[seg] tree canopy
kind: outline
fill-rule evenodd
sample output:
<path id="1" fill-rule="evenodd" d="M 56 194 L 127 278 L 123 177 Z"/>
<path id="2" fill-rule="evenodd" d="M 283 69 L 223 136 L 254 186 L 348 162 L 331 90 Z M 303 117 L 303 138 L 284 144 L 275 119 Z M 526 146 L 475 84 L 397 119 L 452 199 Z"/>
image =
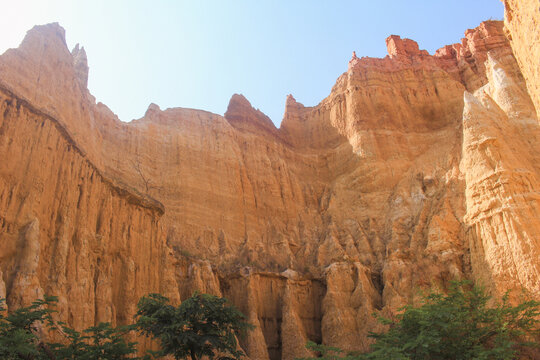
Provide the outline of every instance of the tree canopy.
<path id="1" fill-rule="evenodd" d="M 137 351 L 135 342 L 128 342 L 123 338 L 127 332 L 132 331 L 132 327 L 112 327 L 110 323 L 101 323 L 85 330 L 81 333 L 60 322 L 55 322 L 52 317 L 57 298 L 47 296 L 33 302 L 29 307 L 23 307 L 6 314 L 4 303 L 4 299 L 0 299 L 0 359 L 11 360 L 104 360 L 140 359 L 134 356 Z M 50 343 L 41 337 L 42 333 L 54 333 L 60 334 L 65 340 L 60 343 Z"/>
<path id="2" fill-rule="evenodd" d="M 5 299 L 0 299 L 0 358 L 8 360 L 15 359 L 40 359 L 43 354 L 43 347 L 38 335 L 39 329 L 44 323 L 52 324 L 52 320 L 51 315 L 52 311 L 46 306 L 57 301 L 55 297 L 46 297 L 45 299 L 41 299 L 34 302 L 30 306 L 17 309 L 9 314 L 6 314 Z"/>
<path id="3" fill-rule="evenodd" d="M 137 321 L 137 326 L 143 334 L 150 336 L 158 340 L 161 346 L 160 355 L 172 355 L 177 359 L 184 359 L 189 356 L 193 360 L 197 360 L 204 356 L 210 359 L 235 359 L 244 355 L 239 348 L 236 337 L 246 330 L 250 329 L 251 325 L 245 321 L 244 315 L 224 299 L 212 295 L 195 293 L 192 297 L 184 301 L 177 307 L 170 305 L 168 299 L 158 294 L 154 294 L 141 298 L 138 304 Z"/>
<path id="4" fill-rule="evenodd" d="M 389 331 L 369 334 L 376 341 L 371 347 L 371 351 L 365 354 L 345 353 L 339 349 L 313 344 L 308 345 L 311 349 L 321 352 L 324 359 L 419 360 L 436 359 L 444 360 L 489 359 L 498 360 L 514 359 L 524 354 L 528 349 L 537 347 L 540 334 L 539 320 L 540 316 L 540 303 L 532 300 L 522 302 L 516 306 L 512 306 L 505 295 L 501 301 L 489 306 L 491 298 L 482 288 L 472 285 L 468 282 L 452 282 L 447 294 L 432 292 L 423 297 L 422 305 L 418 307 L 406 306 L 395 319 L 378 318 L 381 322 L 389 327 Z"/>
<path id="5" fill-rule="evenodd" d="M 210 359 L 236 359 L 244 355 L 237 343 L 237 336 L 252 326 L 245 321 L 244 315 L 224 299 L 210 295 L 196 293 L 177 307 L 170 305 L 167 298 L 157 294 L 152 294 L 140 299 L 135 324 L 115 328 L 109 323 L 99 323 L 80 332 L 71 328 L 64 323 L 54 321 L 52 316 L 57 300 L 54 296 L 37 300 L 27 307 L 23 307 L 6 314 L 4 303 L 4 299 L 0 299 L 0 359 L 13 360 L 104 360 L 141 359 L 135 356 L 137 352 L 136 342 L 128 342 L 125 335 L 137 329 L 141 332 L 158 340 L 162 347 L 158 352 L 149 352 L 153 355 L 173 355 L 177 360 L 190 356 L 193 360 L 206 356 Z M 43 334 L 53 334 L 60 335 L 61 341 L 55 343 L 47 342 Z M 150 359 L 150 354 L 146 354 L 142 359 Z"/>

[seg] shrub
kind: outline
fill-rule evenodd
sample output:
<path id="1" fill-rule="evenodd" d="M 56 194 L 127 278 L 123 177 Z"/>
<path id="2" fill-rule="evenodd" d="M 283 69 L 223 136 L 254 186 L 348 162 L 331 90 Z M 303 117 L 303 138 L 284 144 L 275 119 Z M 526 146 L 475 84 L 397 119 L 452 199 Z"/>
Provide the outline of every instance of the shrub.
<path id="1" fill-rule="evenodd" d="M 186 300 L 176 307 L 169 304 L 168 299 L 158 294 L 154 294 L 141 298 L 138 304 L 137 321 L 137 326 L 143 334 L 150 336 L 158 340 L 161 346 L 160 355 L 172 355 L 177 359 L 184 359 L 189 356 L 193 360 L 197 360 L 205 356 L 211 359 L 217 358 L 222 359 L 235 359 L 244 355 L 238 348 L 236 335 L 252 327 L 245 320 L 244 315 L 224 299 L 212 295 L 195 293 L 192 297 Z"/>
<path id="2" fill-rule="evenodd" d="M 508 295 L 504 296 L 502 301 L 493 306 L 488 305 L 491 298 L 482 288 L 472 285 L 468 282 L 452 282 L 447 295 L 433 291 L 423 298 L 422 306 L 417 307 L 405 306 L 395 320 L 379 318 L 380 322 L 389 326 L 389 331 L 369 334 L 377 341 L 371 346 L 371 351 L 365 354 L 347 354 L 340 350 L 322 346 L 308 345 L 313 349 L 321 351 L 324 359 L 344 358 L 349 359 L 369 359 L 373 360 L 386 359 L 404 360 L 451 359 L 514 359 L 523 354 L 528 348 L 537 347 L 540 334 L 539 320 L 540 314 L 540 302 L 529 300 L 512 307 L 508 300 Z"/>

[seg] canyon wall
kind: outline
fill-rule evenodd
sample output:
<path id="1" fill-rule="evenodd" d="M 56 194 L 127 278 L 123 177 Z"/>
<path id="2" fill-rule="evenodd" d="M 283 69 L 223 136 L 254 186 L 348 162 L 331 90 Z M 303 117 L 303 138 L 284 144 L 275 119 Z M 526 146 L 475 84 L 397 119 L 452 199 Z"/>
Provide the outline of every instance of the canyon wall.
<path id="1" fill-rule="evenodd" d="M 86 158 L 77 145 L 56 120 L 3 87 L 0 91 L 0 153 L 3 160 L 0 164 L 0 201 L 1 205 L 0 224 L 2 240 L 0 244 L 2 279 L 9 309 L 28 305 L 36 298 L 48 293 L 59 296 L 59 317 L 78 328 L 101 321 L 120 323 L 131 321 L 137 299 L 150 291 L 167 293 L 173 299 L 180 300 L 174 277 L 172 254 L 165 242 L 159 220 L 164 208 L 156 201 L 148 201 L 138 194 L 114 184 Z"/>
<path id="2" fill-rule="evenodd" d="M 504 0 L 505 10 L 505 29 L 510 40 L 513 51 L 522 72 L 526 80 L 527 87 L 530 95 L 535 105 L 538 117 L 540 117 L 540 67 L 537 62 L 540 57 L 540 18 L 540 4 L 535 0 Z"/>
<path id="3" fill-rule="evenodd" d="M 325 100 L 313 107 L 305 107 L 289 95 L 280 129 L 241 95 L 233 95 L 224 116 L 199 110 L 176 108 L 162 110 L 152 103 L 143 118 L 123 123 L 103 104 L 97 103 L 87 88 L 89 66 L 84 48 L 67 49 L 63 29 L 56 23 L 31 29 L 20 46 L 0 56 L 0 293 L 13 310 L 46 293 L 60 297 L 58 318 L 80 329 L 104 320 L 119 324 L 130 322 L 139 296 L 158 291 L 178 303 L 196 290 L 227 297 L 257 326 L 240 343 L 251 359 L 290 359 L 310 355 L 303 345 L 309 340 L 362 351 L 368 348 L 367 331 L 379 329 L 372 313 L 390 314 L 405 304 L 417 301 L 419 290 L 431 287 L 445 288 L 451 279 L 472 278 L 484 284 L 496 297 L 508 290 L 524 291 L 540 299 L 540 223 L 537 216 L 540 205 L 538 97 L 538 57 L 527 57 L 519 38 L 537 19 L 520 20 L 525 9 L 507 0 L 506 34 L 500 21 L 488 21 L 467 32 L 461 42 L 443 47 L 431 56 L 414 41 L 393 35 L 387 39 L 388 56 L 382 59 L 353 57 Z"/>

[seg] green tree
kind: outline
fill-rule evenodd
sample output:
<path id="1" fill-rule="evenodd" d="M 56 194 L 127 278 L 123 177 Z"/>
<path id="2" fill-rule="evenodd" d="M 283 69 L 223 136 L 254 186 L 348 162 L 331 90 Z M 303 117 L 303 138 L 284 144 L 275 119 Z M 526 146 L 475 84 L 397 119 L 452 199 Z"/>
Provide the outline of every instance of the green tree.
<path id="1" fill-rule="evenodd" d="M 57 298 L 45 296 L 44 299 L 37 300 L 27 307 L 23 307 L 5 315 L 4 299 L 0 299 L 0 359 L 13 360 L 70 360 L 74 359 L 83 360 L 111 360 L 134 359 L 133 355 L 136 351 L 135 342 L 126 342 L 123 336 L 128 332 L 133 330 L 133 326 L 114 328 L 108 323 L 102 323 L 84 330 L 82 334 L 61 323 L 57 324 L 52 319 Z M 65 343 L 48 343 L 39 338 L 40 329 L 46 333 L 58 331 L 66 337 Z"/>
<path id="2" fill-rule="evenodd" d="M 54 297 L 44 297 L 46 298 L 34 301 L 30 306 L 20 308 L 6 315 L 5 299 L 0 299 L 0 359 L 12 360 L 13 359 L 48 359 L 46 344 L 40 341 L 38 334 L 41 327 L 53 325 L 51 314 L 54 311 L 49 309 L 49 305 L 53 304 L 58 300 Z"/>
<path id="3" fill-rule="evenodd" d="M 418 307 L 408 306 L 393 320 L 379 318 L 381 322 L 389 326 L 388 332 L 373 333 L 369 335 L 376 340 L 368 354 L 347 354 L 339 350 L 309 344 L 311 348 L 322 352 L 325 359 L 334 359 L 338 358 L 379 360 L 386 359 L 404 360 L 451 359 L 489 359 L 497 360 L 515 359 L 531 348 L 537 347 L 540 334 L 539 320 L 540 316 L 540 303 L 536 301 L 524 301 L 514 307 L 510 304 L 507 296 L 493 306 L 489 306 L 490 298 L 484 290 L 467 282 L 452 282 L 447 295 L 433 291 L 423 298 L 423 304 Z"/>
<path id="4" fill-rule="evenodd" d="M 245 355 L 238 348 L 236 336 L 251 328 L 250 324 L 246 322 L 243 314 L 224 299 L 212 295 L 195 293 L 192 297 L 184 301 L 177 307 L 170 305 L 168 299 L 158 294 L 154 294 L 141 298 L 138 304 L 137 321 L 137 326 L 143 334 L 150 336 L 158 340 L 161 346 L 160 355 L 173 355 L 175 359 L 184 359 L 189 356 L 193 360 L 197 360 L 205 356 L 211 359 L 235 359 Z"/>
<path id="5" fill-rule="evenodd" d="M 87 328 L 80 333 L 64 325 L 61 327 L 68 340 L 67 344 L 59 343 L 49 345 L 53 351 L 56 360 L 107 360 L 140 359 L 133 356 L 137 351 L 136 346 L 137 342 L 127 342 L 124 337 L 129 332 L 133 330 L 133 326 L 128 326 L 113 328 L 111 324 L 102 322 L 95 326 Z"/>

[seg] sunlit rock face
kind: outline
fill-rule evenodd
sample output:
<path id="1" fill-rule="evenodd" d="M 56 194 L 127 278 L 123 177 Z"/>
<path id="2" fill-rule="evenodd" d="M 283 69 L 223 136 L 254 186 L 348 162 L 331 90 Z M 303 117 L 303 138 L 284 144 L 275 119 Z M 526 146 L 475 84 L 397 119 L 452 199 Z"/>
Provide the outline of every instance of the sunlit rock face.
<path id="1" fill-rule="evenodd" d="M 311 355 L 303 345 L 310 340 L 353 350 L 368 349 L 367 332 L 379 329 L 372 313 L 390 314 L 403 305 L 417 300 L 420 289 L 434 286 L 444 289 L 452 279 L 475 278 L 496 294 L 523 288 L 535 297 L 540 298 L 539 145 L 534 73 L 538 68 L 538 58 L 521 60 L 517 35 L 531 20 L 523 9 L 508 1 L 506 23 L 513 40 L 509 42 L 501 22 L 489 21 L 467 32 L 460 43 L 443 47 L 431 56 L 412 40 L 393 35 L 386 39 L 389 55 L 382 59 L 353 57 L 328 96 L 316 107 L 305 107 L 289 95 L 280 129 L 241 95 L 233 95 L 224 117 L 200 110 L 176 108 L 163 110 L 152 103 L 143 118 L 125 124 L 87 91 L 88 62 L 83 48 L 67 49 L 62 28 L 55 23 L 31 29 L 20 47 L 0 55 L 0 296 L 6 296 L 10 310 L 25 305 L 44 294 L 60 296 L 58 318 L 80 329 L 104 320 L 119 324 L 131 321 L 139 296 L 159 291 L 177 303 L 196 290 L 227 297 L 257 326 L 240 343 L 251 359 L 292 359 Z"/>
<path id="2" fill-rule="evenodd" d="M 522 73 L 526 81 L 527 88 L 530 96 L 536 107 L 537 114 L 540 118 L 540 67 L 538 63 L 540 56 L 540 17 L 540 7 L 537 0 L 504 0 L 505 8 L 505 19 L 504 17 L 505 30 L 510 41 L 514 55 L 518 62 Z"/>

